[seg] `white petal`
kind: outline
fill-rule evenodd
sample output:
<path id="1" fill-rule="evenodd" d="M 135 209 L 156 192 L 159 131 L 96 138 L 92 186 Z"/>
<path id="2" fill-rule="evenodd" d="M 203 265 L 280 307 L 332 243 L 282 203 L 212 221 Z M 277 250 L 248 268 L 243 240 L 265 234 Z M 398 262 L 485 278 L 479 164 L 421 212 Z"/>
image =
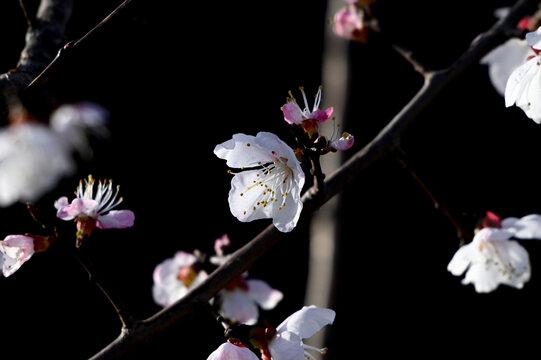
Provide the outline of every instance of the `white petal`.
<path id="1" fill-rule="evenodd" d="M 277 331 L 280 333 L 284 331 L 288 331 L 298 335 L 301 338 L 308 338 L 317 332 L 326 325 L 332 324 L 335 317 L 335 312 L 330 309 L 318 307 L 312 305 L 310 306 L 305 306 L 300 310 L 292 314 L 277 327 Z"/>
<path id="2" fill-rule="evenodd" d="M 222 290 L 220 293 L 220 313 L 226 318 L 242 324 L 253 325 L 257 322 L 259 315 L 259 311 L 255 303 L 248 295 L 246 291 L 239 289 L 235 289 L 231 291 L 227 290 Z"/>
<path id="3" fill-rule="evenodd" d="M 302 340 L 297 334 L 288 331 L 284 331 L 277 335 L 269 344 L 269 349 L 273 360 L 305 360 L 304 351 Z"/>
<path id="4" fill-rule="evenodd" d="M 234 168 L 253 167 L 273 161 L 275 157 L 272 153 L 272 150 L 267 147 L 265 143 L 261 144 L 262 141 L 253 136 L 240 133 L 233 135 L 233 138 L 223 143 L 216 146 L 214 150 L 215 155 L 220 158 L 226 160 L 226 164 L 230 167 Z M 273 134 L 267 133 L 275 137 Z"/>
<path id="5" fill-rule="evenodd" d="M 527 103 L 524 97 L 525 88 L 527 84 L 531 79 L 536 69 L 537 65 L 537 59 L 534 57 L 514 70 L 509 77 L 506 85 L 504 97 L 505 97 L 505 103 L 506 107 L 509 107 L 516 103 L 517 106 L 524 105 L 525 101 Z"/>
<path id="6" fill-rule="evenodd" d="M 512 38 L 486 55 L 480 62 L 489 66 L 489 77 L 495 89 L 503 96 L 505 93 L 505 89 L 507 81 L 511 74 L 516 68 L 525 63 L 529 55 L 535 54 L 525 40 L 516 38 Z"/>
<path id="7" fill-rule="evenodd" d="M 258 358 L 251 350 L 247 348 L 234 345 L 229 342 L 225 342 L 217 348 L 214 352 L 210 354 L 207 360 L 258 360 Z"/>
<path id="8" fill-rule="evenodd" d="M 475 250 L 475 244 L 470 243 L 460 247 L 456 252 L 447 267 L 447 270 L 457 277 L 463 274 L 469 266 L 471 262 L 471 252 Z"/>
<path id="9" fill-rule="evenodd" d="M 537 214 L 533 214 L 522 217 L 521 219 L 511 217 L 502 220 L 502 227 L 507 229 L 513 232 L 515 237 L 521 239 L 541 239 L 541 215 Z"/>
<path id="10" fill-rule="evenodd" d="M 269 206 L 265 206 L 260 202 L 263 198 L 267 199 L 265 186 L 257 183 L 259 180 L 258 171 L 244 171 L 240 173 L 235 174 L 231 182 L 231 187 L 228 199 L 231 213 L 240 221 L 247 222 L 259 219 L 268 218 L 272 218 L 272 204 Z"/>
<path id="11" fill-rule="evenodd" d="M 488 241 L 474 253 L 478 254 L 471 258 L 471 264 L 463 281 L 464 284 L 474 284 L 476 291 L 481 293 L 493 291 L 501 284 L 503 284 L 517 288 L 522 288 L 525 282 L 529 281 L 530 273 L 529 257 L 527 252 L 518 242 L 511 240 L 501 240 L 499 241 Z"/>
<path id="12" fill-rule="evenodd" d="M 268 285 L 265 281 L 256 279 L 247 279 L 248 287 L 248 296 L 258 304 L 262 309 L 267 310 L 271 310 L 281 301 L 283 297 L 283 293 L 278 290 L 274 289 Z"/>
<path id="13" fill-rule="evenodd" d="M 537 30 L 530 32 L 528 32 L 525 36 L 526 40 L 530 46 L 538 50 L 541 49 L 541 28 L 540 26 Z"/>

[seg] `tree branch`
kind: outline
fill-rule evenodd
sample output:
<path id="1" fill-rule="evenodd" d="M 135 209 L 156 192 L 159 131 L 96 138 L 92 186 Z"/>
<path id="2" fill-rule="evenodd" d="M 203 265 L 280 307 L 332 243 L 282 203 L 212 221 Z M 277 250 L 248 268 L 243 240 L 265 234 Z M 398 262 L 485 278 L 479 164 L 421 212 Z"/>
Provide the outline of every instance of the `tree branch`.
<path id="1" fill-rule="evenodd" d="M 73 0 L 42 0 L 35 15 L 27 13 L 28 10 L 24 1 L 19 0 L 28 23 L 28 28 L 26 34 L 26 42 L 15 69 L 0 75 L 0 89 L 14 88 L 20 90 L 25 88 L 39 73 L 43 71 L 52 60 L 65 41 L 64 34 L 65 27 L 71 15 L 73 6 Z"/>
<path id="2" fill-rule="evenodd" d="M 314 188 L 307 189 L 302 198 L 304 203 L 303 216 L 307 216 L 338 193 L 372 163 L 392 153 L 399 148 L 401 134 L 412 124 L 420 113 L 441 93 L 443 89 L 462 74 L 470 67 L 477 64 L 483 56 L 506 39 L 506 30 L 518 23 L 519 19 L 534 10 L 538 0 L 521 0 L 516 3 L 507 16 L 499 21 L 489 30 L 480 36 L 462 56 L 446 70 L 434 72 L 426 72 L 424 85 L 410 101 L 371 142 L 355 154 L 343 165 L 326 179 L 324 193 L 319 195 Z M 209 301 L 214 295 L 234 278 L 248 269 L 283 237 L 289 235 L 280 233 L 273 225 L 269 225 L 265 230 L 233 254 L 230 259 L 216 270 L 201 284 L 173 305 L 160 311 L 148 319 L 134 323 L 132 328 L 124 329 L 118 338 L 90 359 L 119 359 L 125 356 L 138 345 L 165 331 L 192 311 L 197 304 L 203 301 Z"/>

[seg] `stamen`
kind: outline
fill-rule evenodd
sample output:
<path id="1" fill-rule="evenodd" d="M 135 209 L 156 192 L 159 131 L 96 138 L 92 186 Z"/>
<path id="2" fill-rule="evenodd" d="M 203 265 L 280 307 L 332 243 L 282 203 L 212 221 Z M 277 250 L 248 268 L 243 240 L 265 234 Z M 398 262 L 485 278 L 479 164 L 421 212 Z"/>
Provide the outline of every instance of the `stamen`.
<path id="1" fill-rule="evenodd" d="M 322 95 L 322 86 L 320 85 L 318 89 L 318 92 L 316 93 L 315 100 L 313 108 L 313 112 L 319 109 L 320 104 Z"/>
<path id="2" fill-rule="evenodd" d="M 306 358 L 306 359 L 315 360 L 315 357 L 311 354 L 306 351 L 307 350 L 309 350 L 321 353 L 323 355 L 325 355 L 327 353 L 328 349 L 327 347 L 321 348 L 317 348 L 309 345 L 303 344 L 304 350 L 305 348 L 304 354 Z"/>
<path id="3" fill-rule="evenodd" d="M 305 107 L 304 108 L 303 112 L 307 113 L 309 112 L 308 103 L 305 92 L 304 91 L 304 87 L 299 87 L 300 92 L 301 91 Z"/>

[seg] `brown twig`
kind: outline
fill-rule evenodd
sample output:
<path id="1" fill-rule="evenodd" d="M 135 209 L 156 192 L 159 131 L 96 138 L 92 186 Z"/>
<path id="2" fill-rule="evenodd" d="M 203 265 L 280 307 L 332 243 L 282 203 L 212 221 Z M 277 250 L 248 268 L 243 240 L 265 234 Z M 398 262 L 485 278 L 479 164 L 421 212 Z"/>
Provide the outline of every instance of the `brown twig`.
<path id="1" fill-rule="evenodd" d="M 438 199 L 435 194 L 431 191 L 429 187 L 419 176 L 412 168 L 409 164 L 408 158 L 406 153 L 400 147 L 396 153 L 395 158 L 417 183 L 421 188 L 427 195 L 431 200 L 435 208 L 441 211 L 447 218 L 454 227 L 456 229 L 457 235 L 461 242 L 468 242 L 472 240 L 472 236 L 471 236 L 469 231 L 465 230 L 461 224 L 453 215 L 450 210 L 443 201 Z"/>
<path id="2" fill-rule="evenodd" d="M 80 38 L 70 42 L 61 47 L 50 63 L 25 87 L 25 90 L 31 90 L 47 82 L 54 72 L 65 58 L 67 53 L 72 51 L 78 48 L 92 37 L 96 35 L 99 31 L 129 4 L 133 0 L 125 0 L 107 16 L 89 31 Z"/>
<path id="3" fill-rule="evenodd" d="M 124 329 L 132 328 L 136 322 L 135 318 L 133 317 L 124 304 L 114 293 L 109 285 L 104 282 L 103 278 L 99 276 L 97 271 L 90 260 L 77 249 L 73 249 L 72 256 L 74 257 L 87 273 L 90 281 L 94 283 L 113 307 L 117 313 L 124 332 Z"/>
<path id="4" fill-rule="evenodd" d="M 0 89 L 13 88 L 20 90 L 25 88 L 39 73 L 43 71 L 52 60 L 59 49 L 65 41 L 64 36 L 65 27 L 72 13 L 73 0 L 42 0 L 36 14 L 28 13 L 25 2 L 21 0 L 20 3 L 28 23 L 28 27 L 26 35 L 26 42 L 15 69 L 0 75 Z"/>

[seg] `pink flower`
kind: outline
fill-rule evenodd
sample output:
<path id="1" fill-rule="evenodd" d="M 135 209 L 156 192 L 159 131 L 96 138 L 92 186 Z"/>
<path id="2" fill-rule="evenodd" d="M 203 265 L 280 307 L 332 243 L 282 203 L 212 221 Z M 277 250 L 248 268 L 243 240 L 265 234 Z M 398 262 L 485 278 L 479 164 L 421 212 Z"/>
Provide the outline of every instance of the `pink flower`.
<path id="1" fill-rule="evenodd" d="M 214 352 L 210 354 L 207 360 L 258 360 L 258 358 L 249 348 L 242 346 L 238 346 L 228 341 L 218 347 Z"/>
<path id="2" fill-rule="evenodd" d="M 81 180 L 77 189 L 76 198 L 69 204 L 67 197 L 61 197 L 54 203 L 57 210 L 57 217 L 65 221 L 76 219 L 77 223 L 77 246 L 80 246 L 82 240 L 90 235 L 96 227 L 102 229 L 121 228 L 125 228 L 133 226 L 135 217 L 133 212 L 129 210 L 111 210 L 124 201 L 122 197 L 118 198 L 119 186 L 113 192 L 112 181 L 104 182 L 99 181 L 96 193 L 94 195 L 94 185 L 95 181 L 90 174 L 84 182 Z"/>
<path id="3" fill-rule="evenodd" d="M 301 125 L 310 136 L 318 132 L 318 122 L 324 122 L 331 118 L 333 111 L 333 107 L 330 107 L 324 110 L 319 109 L 321 98 L 322 89 L 320 86 L 317 92 L 312 110 L 309 109 L 307 100 L 304 88 L 300 87 L 304 103 L 304 107 L 302 110 L 290 91 L 290 98 L 287 99 L 287 103 L 283 105 L 282 109 L 285 121 L 290 124 Z"/>
<path id="4" fill-rule="evenodd" d="M 16 272 L 25 262 L 31 258 L 34 253 L 34 240 L 32 237 L 23 235 L 10 235 L 0 242 L 0 251 L 3 255 L 0 259 L 0 263 L 3 274 L 6 278 Z"/>
<path id="5" fill-rule="evenodd" d="M 333 32 L 338 36 L 347 39 L 363 42 L 367 41 L 369 26 L 366 25 L 364 17 L 364 11 L 353 4 L 344 7 L 335 13 L 333 20 Z"/>

